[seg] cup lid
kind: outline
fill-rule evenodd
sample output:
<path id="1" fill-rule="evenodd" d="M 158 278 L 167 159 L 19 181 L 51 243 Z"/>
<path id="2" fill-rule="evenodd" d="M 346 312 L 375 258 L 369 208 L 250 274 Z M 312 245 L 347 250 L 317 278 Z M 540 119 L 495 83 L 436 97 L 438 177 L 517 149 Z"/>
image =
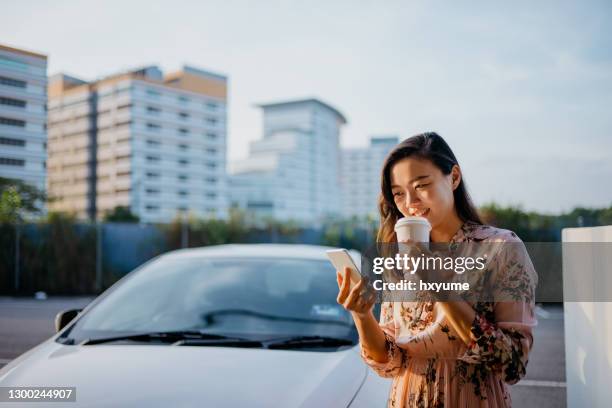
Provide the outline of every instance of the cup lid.
<path id="1" fill-rule="evenodd" d="M 404 217 L 399 219 L 396 223 L 394 227 L 395 230 L 405 225 L 414 224 L 419 224 L 426 225 L 431 230 L 431 226 L 429 222 L 426 218 L 418 216 L 407 216 L 409 217 Z"/>

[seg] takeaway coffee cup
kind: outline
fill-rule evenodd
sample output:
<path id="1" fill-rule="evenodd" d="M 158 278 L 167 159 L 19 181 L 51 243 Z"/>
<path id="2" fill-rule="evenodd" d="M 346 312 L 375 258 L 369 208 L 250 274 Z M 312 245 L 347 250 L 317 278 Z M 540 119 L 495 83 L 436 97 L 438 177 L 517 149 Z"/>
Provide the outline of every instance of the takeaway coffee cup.
<path id="1" fill-rule="evenodd" d="M 431 226 L 427 219 L 423 217 L 413 216 L 401 218 L 396 222 L 394 229 L 395 230 L 398 242 L 409 240 L 420 242 L 428 243 L 430 239 Z"/>

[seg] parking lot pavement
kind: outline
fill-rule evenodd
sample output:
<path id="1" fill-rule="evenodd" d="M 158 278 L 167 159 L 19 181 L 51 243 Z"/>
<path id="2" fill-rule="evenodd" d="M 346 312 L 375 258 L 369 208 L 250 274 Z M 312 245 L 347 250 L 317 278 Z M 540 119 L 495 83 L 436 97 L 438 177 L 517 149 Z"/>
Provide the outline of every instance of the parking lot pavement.
<path id="1" fill-rule="evenodd" d="M 0 297 L 0 367 L 21 354 L 50 337 L 54 334 L 54 318 L 59 311 L 76 308 L 83 308 L 94 298 L 90 297 L 51 297 L 46 300 L 37 300 L 29 298 Z"/>
<path id="2" fill-rule="evenodd" d="M 561 305 L 545 305 L 538 309 L 538 325 L 534 331 L 534 345 L 530 355 L 525 378 L 516 385 L 511 387 L 513 406 L 518 407 L 557 408 L 566 406 L 565 352 L 563 310 Z"/>
<path id="3" fill-rule="evenodd" d="M 538 325 L 534 332 L 534 344 L 528 364 L 526 377 L 516 385 L 511 387 L 513 406 L 531 408 L 566 407 L 564 330 L 562 305 L 545 305 L 538 309 Z M 19 355 L 53 335 L 54 331 L 54 316 L 61 310 L 85 307 L 93 298 L 84 297 L 74 298 L 50 298 L 46 300 L 36 300 L 29 298 L 14 298 L 0 297 L 0 367 Z"/>

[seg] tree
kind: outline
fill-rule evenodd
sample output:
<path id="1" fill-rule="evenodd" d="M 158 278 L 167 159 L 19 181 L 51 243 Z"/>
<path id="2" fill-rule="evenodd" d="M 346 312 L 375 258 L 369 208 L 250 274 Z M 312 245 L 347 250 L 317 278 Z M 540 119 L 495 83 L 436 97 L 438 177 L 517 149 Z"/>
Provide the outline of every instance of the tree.
<path id="1" fill-rule="evenodd" d="M 14 222 L 21 221 L 25 214 L 36 214 L 40 213 L 41 207 L 46 199 L 46 194 L 38 188 L 20 180 L 0 177 L 0 222 Z"/>
<path id="2" fill-rule="evenodd" d="M 116 206 L 113 210 L 106 213 L 104 217 L 104 221 L 113 222 L 139 223 L 139 217 L 131 212 L 130 208 L 125 206 Z"/>
<path id="3" fill-rule="evenodd" d="M 20 219 L 21 198 L 15 188 L 11 187 L 3 190 L 0 199 L 0 222 L 5 223 L 13 223 Z"/>

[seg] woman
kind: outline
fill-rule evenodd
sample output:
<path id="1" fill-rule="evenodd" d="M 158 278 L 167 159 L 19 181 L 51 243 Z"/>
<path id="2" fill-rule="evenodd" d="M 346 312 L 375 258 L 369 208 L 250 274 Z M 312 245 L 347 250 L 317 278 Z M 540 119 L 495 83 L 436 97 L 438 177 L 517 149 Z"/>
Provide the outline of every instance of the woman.
<path id="1" fill-rule="evenodd" d="M 383 166 L 379 207 L 381 222 L 377 239 L 379 243 L 395 242 L 394 224 L 401 217 L 417 215 L 427 218 L 432 227 L 430 241 L 444 243 L 494 243 L 513 244 L 514 250 L 501 251 L 489 259 L 488 265 L 496 282 L 505 282 L 514 291 L 511 295 L 515 301 L 452 301 L 430 300 L 411 302 L 382 302 L 379 322 L 372 313 L 375 299 L 365 287 L 364 279 L 350 290 L 347 270 L 338 272 L 338 302 L 352 313 L 360 338 L 361 356 L 368 365 L 382 377 L 393 378 L 387 407 L 510 407 L 511 400 L 507 384 L 515 384 L 524 376 L 530 350 L 533 345 L 532 329 L 537 323 L 534 313 L 534 299 L 537 276 L 523 244 L 513 232 L 484 225 L 470 199 L 456 158 L 446 142 L 436 133 L 426 133 L 409 138 L 398 145 L 387 157 Z"/>

